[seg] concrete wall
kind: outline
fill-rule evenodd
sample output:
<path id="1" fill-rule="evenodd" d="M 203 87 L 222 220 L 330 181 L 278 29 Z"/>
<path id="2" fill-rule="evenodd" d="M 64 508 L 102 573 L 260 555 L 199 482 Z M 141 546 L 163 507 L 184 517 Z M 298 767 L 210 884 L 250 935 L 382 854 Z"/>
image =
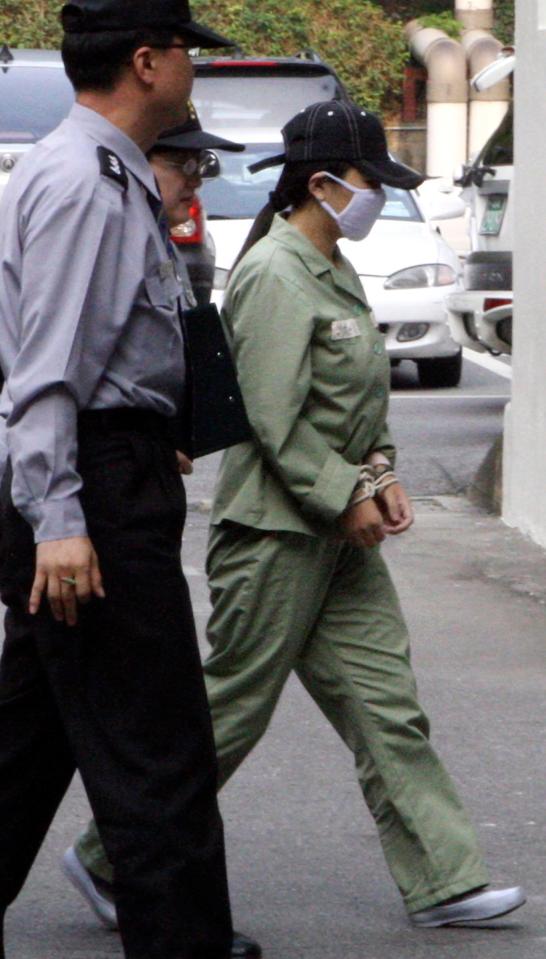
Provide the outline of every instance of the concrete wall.
<path id="1" fill-rule="evenodd" d="M 515 306 L 513 358 L 513 399 L 506 412 L 505 433 L 503 517 L 509 525 L 518 527 L 542 545 L 546 547 L 546 176 L 546 0 L 518 0 L 516 7 L 515 152 L 515 243 L 514 284 Z"/>

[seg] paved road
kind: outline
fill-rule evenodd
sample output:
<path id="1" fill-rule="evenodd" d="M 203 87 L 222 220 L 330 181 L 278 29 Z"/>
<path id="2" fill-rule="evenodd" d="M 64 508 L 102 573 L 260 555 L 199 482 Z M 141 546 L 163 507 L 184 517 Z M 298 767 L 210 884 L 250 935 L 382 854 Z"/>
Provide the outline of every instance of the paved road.
<path id="1" fill-rule="evenodd" d="M 235 910 L 238 925 L 263 939 L 267 959 L 521 959 L 542 959 L 546 952 L 544 874 L 546 769 L 543 762 L 544 716 L 536 704 L 544 699 L 543 639 L 546 625 L 543 554 L 458 497 L 442 496 L 464 486 L 500 428 L 508 382 L 470 366 L 461 389 L 446 397 L 419 392 L 410 367 L 395 374 L 392 420 L 407 483 L 416 495 L 437 497 L 419 502 L 416 532 L 388 545 L 387 552 L 411 625 L 423 699 L 434 723 L 436 740 L 463 793 L 477 825 L 496 882 L 525 878 L 531 893 L 528 910 L 490 930 L 414 931 L 408 926 L 397 893 L 388 877 L 370 817 L 363 808 L 349 756 L 296 682 L 290 682 L 267 736 L 222 794 Z M 58 858 L 88 814 L 80 785 L 76 781 L 58 815 L 27 886 L 8 920 L 8 959 L 112 959 L 122 954 L 116 936 L 103 931 L 59 874 Z M 183 558 L 194 600 L 199 629 L 202 635 L 208 608 L 203 566 L 208 516 L 198 506 L 210 497 L 217 457 L 200 463 L 188 485 L 189 511 Z"/>
<path id="2" fill-rule="evenodd" d="M 510 381 L 497 376 L 475 364 L 464 360 L 462 382 L 457 389 L 422 391 L 418 386 L 414 365 L 406 362 L 393 372 L 390 423 L 399 452 L 399 469 L 411 493 L 415 496 L 460 493 L 466 489 L 491 445 L 502 429 L 503 411 L 510 394 Z"/>
<path id="3" fill-rule="evenodd" d="M 467 488 L 483 459 L 503 427 L 503 412 L 510 395 L 510 380 L 495 374 L 465 359 L 461 385 L 455 389 L 423 390 L 419 387 L 415 364 L 406 361 L 393 371 L 389 422 L 399 452 L 398 470 L 412 496 L 450 495 L 459 493 Z M 197 462 L 195 475 L 188 484 L 189 497 L 192 501 L 211 497 L 219 456 Z"/>

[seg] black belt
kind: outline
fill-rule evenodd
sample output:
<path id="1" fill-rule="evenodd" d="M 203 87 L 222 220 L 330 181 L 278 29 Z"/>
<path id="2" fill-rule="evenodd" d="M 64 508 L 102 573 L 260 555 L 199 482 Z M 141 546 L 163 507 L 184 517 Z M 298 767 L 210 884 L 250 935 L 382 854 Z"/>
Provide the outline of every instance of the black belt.
<path id="1" fill-rule="evenodd" d="M 101 432 L 108 431 L 135 431 L 149 433 L 166 438 L 170 438 L 172 431 L 172 420 L 156 412 L 146 409 L 131 407 L 121 407 L 117 408 L 84 410 L 78 414 L 78 427 L 84 430 Z"/>

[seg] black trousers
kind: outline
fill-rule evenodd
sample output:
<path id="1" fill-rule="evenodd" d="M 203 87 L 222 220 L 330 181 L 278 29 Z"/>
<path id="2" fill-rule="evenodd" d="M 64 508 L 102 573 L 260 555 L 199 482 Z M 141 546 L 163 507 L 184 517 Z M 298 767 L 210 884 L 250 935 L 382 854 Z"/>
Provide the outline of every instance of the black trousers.
<path id="1" fill-rule="evenodd" d="M 79 426 L 79 468 L 84 484 L 81 498 L 91 539 L 99 557 L 107 597 L 80 608 L 77 628 L 54 622 L 45 599 L 36 618 L 26 613 L 36 554 L 30 528 L 10 504 L 10 475 L 5 476 L 0 497 L 0 593 L 7 607 L 6 638 L 0 665 L 0 911 L 12 902 L 20 890 L 76 767 L 80 771 L 115 877 L 115 896 L 126 959 L 224 959 L 229 956 L 232 932 L 225 865 L 223 830 L 216 799 L 216 765 L 213 737 L 188 590 L 181 570 L 180 549 L 186 500 L 163 419 L 130 411 L 84 412 Z"/>

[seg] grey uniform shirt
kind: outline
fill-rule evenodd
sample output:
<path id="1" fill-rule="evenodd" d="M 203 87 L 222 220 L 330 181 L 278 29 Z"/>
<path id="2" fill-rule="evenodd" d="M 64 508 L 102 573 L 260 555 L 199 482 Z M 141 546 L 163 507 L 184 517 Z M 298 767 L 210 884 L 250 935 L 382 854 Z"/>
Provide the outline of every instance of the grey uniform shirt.
<path id="1" fill-rule="evenodd" d="M 85 520 L 79 500 L 81 480 L 77 470 L 77 415 L 80 410 L 135 406 L 170 417 L 177 413 L 183 400 L 184 352 L 178 309 L 186 305 L 184 291 L 149 204 L 160 200 L 152 170 L 144 154 L 130 138 L 96 112 L 76 104 L 66 120 L 16 165 L 0 205 L 0 361 L 7 380 L 0 411 L 7 420 L 7 447 L 13 470 L 12 501 L 33 528 L 36 542 L 86 535 Z M 97 149 L 100 145 L 115 154 L 114 173 L 121 169 L 121 179 L 102 173 Z"/>

